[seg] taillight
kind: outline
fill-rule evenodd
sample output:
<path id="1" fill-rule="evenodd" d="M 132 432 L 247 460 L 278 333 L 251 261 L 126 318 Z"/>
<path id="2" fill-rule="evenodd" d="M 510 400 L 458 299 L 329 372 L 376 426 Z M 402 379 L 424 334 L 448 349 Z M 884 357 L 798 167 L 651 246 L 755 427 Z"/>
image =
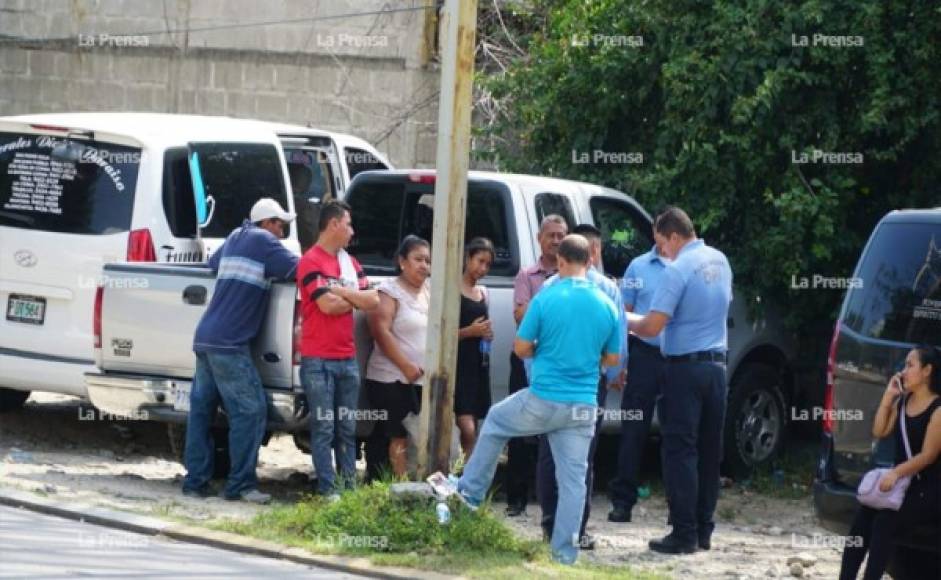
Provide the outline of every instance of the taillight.
<path id="1" fill-rule="evenodd" d="M 433 173 L 412 173 L 408 175 L 409 181 L 413 183 L 428 184 L 434 184 L 436 180 L 436 175 Z"/>
<path id="2" fill-rule="evenodd" d="M 141 229 L 131 231 L 128 238 L 127 257 L 127 262 L 156 262 L 156 255 L 152 237 L 149 229 Z"/>
<path id="3" fill-rule="evenodd" d="M 292 346 L 293 361 L 293 365 L 301 365 L 301 354 L 300 349 L 303 319 L 301 309 L 301 301 L 297 300 L 295 305 L 294 316 L 294 322 Z"/>
<path id="4" fill-rule="evenodd" d="M 822 426 L 824 433 L 832 433 L 834 425 L 834 379 L 837 349 L 840 332 L 840 324 L 839 321 L 835 324 L 834 330 L 829 349 L 827 367 L 826 384 L 824 396 L 824 411 L 823 415 Z"/>
<path id="5" fill-rule="evenodd" d="M 103 286 L 99 285 L 96 290 L 94 303 L 93 324 L 94 348 L 98 349 L 102 348 L 102 318 Z"/>

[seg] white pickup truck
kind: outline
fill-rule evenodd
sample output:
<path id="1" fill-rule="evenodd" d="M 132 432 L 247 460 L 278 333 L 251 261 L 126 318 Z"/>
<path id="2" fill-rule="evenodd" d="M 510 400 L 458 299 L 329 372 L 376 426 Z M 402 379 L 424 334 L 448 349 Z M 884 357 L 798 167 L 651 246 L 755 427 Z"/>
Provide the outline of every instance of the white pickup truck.
<path id="1" fill-rule="evenodd" d="M 195 364 L 191 348 L 193 331 L 213 291 L 215 280 L 208 269 L 199 265 L 109 264 L 103 268 L 111 284 L 98 290 L 95 309 L 96 363 L 100 371 L 85 374 L 88 394 L 94 404 L 108 413 L 138 416 L 145 410 L 150 418 L 180 424 L 186 421 L 186 398 Z M 512 281 L 519 270 L 535 263 L 539 255 L 538 226 L 545 214 L 561 214 L 570 224 L 593 223 L 603 232 L 603 262 L 607 274 L 620 278 L 630 260 L 653 246 L 650 215 L 630 196 L 601 186 L 551 178 L 482 172 L 469 173 L 465 239 L 484 235 L 495 243 L 496 259 L 485 282 L 490 291 L 490 315 L 495 324 L 491 377 L 494 401 L 504 398 L 508 392 L 509 355 L 515 330 L 512 313 Z M 748 321 L 742 301 L 735 301 L 729 320 L 731 389 L 727 433 L 727 467 L 741 470 L 769 459 L 782 443 L 787 413 L 785 404 L 795 396 L 789 363 L 793 352 L 790 339 L 765 320 Z M 434 201 L 434 171 L 366 171 L 355 178 L 343 197 L 351 206 L 356 235 L 350 248 L 372 280 L 393 274 L 396 245 L 409 232 L 431 239 Z M 269 429 L 295 432 L 299 447 L 306 447 L 307 412 L 297 372 L 299 361 L 296 348 L 297 296 L 293 284 L 274 284 L 263 332 L 253 345 L 253 355 L 269 397 Z M 370 352 L 371 342 L 364 320 L 358 317 L 356 335 L 361 366 Z M 620 396 L 610 396 L 607 405 L 615 409 L 620 403 Z M 359 435 L 367 434 L 370 426 L 363 423 Z M 616 431 L 617 425 L 610 422 L 605 428 Z"/>

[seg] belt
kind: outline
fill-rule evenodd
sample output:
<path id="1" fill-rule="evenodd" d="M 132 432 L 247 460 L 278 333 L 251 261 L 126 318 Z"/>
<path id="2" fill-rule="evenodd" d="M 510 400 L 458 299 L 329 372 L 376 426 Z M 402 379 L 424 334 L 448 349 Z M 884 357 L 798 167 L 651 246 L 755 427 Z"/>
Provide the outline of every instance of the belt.
<path id="1" fill-rule="evenodd" d="M 682 355 L 670 355 L 666 356 L 666 360 L 670 362 L 704 362 L 727 363 L 727 353 L 723 351 L 699 351 Z"/>
<path id="2" fill-rule="evenodd" d="M 660 348 L 649 344 L 638 337 L 630 336 L 629 339 L 629 352 L 638 351 L 644 352 L 646 354 L 652 355 L 662 359 L 663 357 Z"/>

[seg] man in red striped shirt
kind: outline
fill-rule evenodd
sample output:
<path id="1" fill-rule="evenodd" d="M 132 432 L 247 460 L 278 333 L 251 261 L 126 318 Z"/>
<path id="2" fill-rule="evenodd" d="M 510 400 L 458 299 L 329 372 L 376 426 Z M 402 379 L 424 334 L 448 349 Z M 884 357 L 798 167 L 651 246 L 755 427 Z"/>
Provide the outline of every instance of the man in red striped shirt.
<path id="1" fill-rule="evenodd" d="M 297 283 L 300 291 L 303 321 L 300 347 L 302 362 L 300 374 L 310 408 L 312 461 L 318 478 L 317 493 L 333 498 L 342 487 L 351 488 L 355 482 L 355 432 L 360 383 L 359 372 L 355 354 L 353 309 L 369 310 L 379 305 L 378 291 L 369 288 L 368 281 L 359 263 L 345 251 L 354 233 L 351 223 L 350 208 L 345 202 L 330 201 L 321 208 L 318 226 L 319 234 L 317 243 L 302 256 L 298 264 Z M 335 453 L 336 471 L 331 451 Z"/>

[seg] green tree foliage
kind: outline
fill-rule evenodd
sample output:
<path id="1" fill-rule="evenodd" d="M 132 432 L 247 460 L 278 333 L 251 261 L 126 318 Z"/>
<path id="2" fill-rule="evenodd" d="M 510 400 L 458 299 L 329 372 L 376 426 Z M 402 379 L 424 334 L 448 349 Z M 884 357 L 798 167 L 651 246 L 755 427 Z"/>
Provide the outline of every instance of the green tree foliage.
<path id="1" fill-rule="evenodd" d="M 524 33 L 515 40 L 526 52 L 502 72 L 483 72 L 480 85 L 498 105 L 496 119 L 482 130 L 482 141 L 493 146 L 480 154 L 502 169 L 552 175 L 604 184 L 631 194 L 649 209 L 668 202 L 687 208 L 702 236 L 731 256 L 737 283 L 751 301 L 757 294 L 786 305 L 794 326 L 808 329 L 830 324 L 843 294 L 836 290 L 797 291 L 791 288 L 791 276 L 850 276 L 863 244 L 880 216 L 893 208 L 941 206 L 941 8 L 934 2 L 883 0 L 794 0 L 663 1 L 653 0 L 540 0 L 515 4 L 509 21 Z M 642 153 L 643 163 L 575 163 L 579 153 Z M 851 154 L 822 160 L 819 152 Z"/>

